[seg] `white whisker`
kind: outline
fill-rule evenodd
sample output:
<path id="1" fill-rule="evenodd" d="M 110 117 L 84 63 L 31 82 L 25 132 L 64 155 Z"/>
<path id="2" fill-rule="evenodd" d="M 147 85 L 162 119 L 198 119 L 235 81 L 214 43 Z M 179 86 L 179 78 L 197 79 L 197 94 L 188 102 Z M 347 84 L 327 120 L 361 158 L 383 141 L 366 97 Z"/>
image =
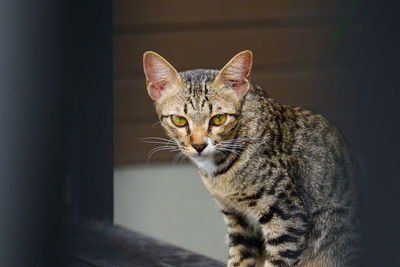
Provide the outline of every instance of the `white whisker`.
<path id="1" fill-rule="evenodd" d="M 148 164 L 153 154 L 159 151 L 166 150 L 170 152 L 175 152 L 180 151 L 179 147 L 176 141 L 176 140 L 159 137 L 143 137 L 145 138 L 141 138 L 138 140 L 144 143 L 156 144 L 160 144 L 162 146 L 158 146 L 150 150 L 147 155 L 147 161 L 146 159 L 147 164 Z"/>
<path id="2" fill-rule="evenodd" d="M 232 144 L 236 144 L 240 142 L 248 141 L 252 140 L 256 140 L 256 138 L 236 138 L 234 139 L 229 139 L 220 141 L 220 143 L 225 144 L 231 143 Z"/>
<path id="3" fill-rule="evenodd" d="M 139 142 L 140 141 L 144 143 L 162 144 L 167 145 L 177 145 L 176 141 L 171 139 L 167 139 L 158 137 L 145 137 L 143 138 L 139 138 Z"/>
<path id="4" fill-rule="evenodd" d="M 183 152 L 179 152 L 174 158 L 173 161 L 173 165 L 177 164 L 180 161 L 185 158 L 186 158 L 186 156 Z"/>
<path id="5" fill-rule="evenodd" d="M 244 145 L 234 144 L 222 144 L 221 147 L 237 148 L 242 148 L 246 147 Z"/>
<path id="6" fill-rule="evenodd" d="M 172 164 L 175 165 L 177 161 L 181 156 L 182 152 L 180 152 L 176 154 L 173 159 Z"/>
<path id="7" fill-rule="evenodd" d="M 139 139 L 140 140 L 156 140 L 170 142 L 175 142 L 174 140 L 165 138 L 157 137 L 144 137 Z"/>
<path id="8" fill-rule="evenodd" d="M 158 144 L 173 145 L 177 143 L 169 142 L 154 141 L 149 141 L 145 140 L 147 141 L 140 141 L 144 143 Z"/>
<path id="9" fill-rule="evenodd" d="M 154 153 L 161 150 L 169 150 L 177 148 L 174 146 L 159 146 L 157 147 L 152 149 L 148 154 L 149 155 L 153 154 Z"/>
<path id="10" fill-rule="evenodd" d="M 232 149 L 220 148 L 219 151 L 231 152 L 232 153 L 239 155 L 241 151 L 233 150 Z"/>
<path id="11" fill-rule="evenodd" d="M 175 146 L 171 145 L 166 145 L 162 146 L 159 146 L 155 148 L 152 149 L 147 155 L 147 165 L 150 160 L 152 155 L 155 153 L 159 151 L 165 150 L 169 150 L 171 152 L 179 151 L 179 150 L 175 144 Z"/>

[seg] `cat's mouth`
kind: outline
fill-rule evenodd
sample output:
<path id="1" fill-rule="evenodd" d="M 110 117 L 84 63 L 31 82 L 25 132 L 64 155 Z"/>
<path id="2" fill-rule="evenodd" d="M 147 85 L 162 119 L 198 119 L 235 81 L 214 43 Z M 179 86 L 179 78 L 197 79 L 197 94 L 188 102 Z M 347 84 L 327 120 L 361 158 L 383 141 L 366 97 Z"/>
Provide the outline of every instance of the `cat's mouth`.
<path id="1" fill-rule="evenodd" d="M 190 157 L 198 159 L 207 158 L 214 155 L 214 152 L 212 151 L 201 151 L 203 152 L 198 153 L 200 152 L 191 152 L 187 153 Z"/>

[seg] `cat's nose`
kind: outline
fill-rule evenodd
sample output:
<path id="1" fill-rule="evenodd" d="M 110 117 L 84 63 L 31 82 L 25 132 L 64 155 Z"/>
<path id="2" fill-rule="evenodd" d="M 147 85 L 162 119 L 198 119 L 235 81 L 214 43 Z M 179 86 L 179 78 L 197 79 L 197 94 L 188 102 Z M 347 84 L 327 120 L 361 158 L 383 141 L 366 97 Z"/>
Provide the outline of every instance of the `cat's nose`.
<path id="1" fill-rule="evenodd" d="M 192 146 L 194 149 L 200 153 L 206 148 L 207 144 L 192 144 Z"/>

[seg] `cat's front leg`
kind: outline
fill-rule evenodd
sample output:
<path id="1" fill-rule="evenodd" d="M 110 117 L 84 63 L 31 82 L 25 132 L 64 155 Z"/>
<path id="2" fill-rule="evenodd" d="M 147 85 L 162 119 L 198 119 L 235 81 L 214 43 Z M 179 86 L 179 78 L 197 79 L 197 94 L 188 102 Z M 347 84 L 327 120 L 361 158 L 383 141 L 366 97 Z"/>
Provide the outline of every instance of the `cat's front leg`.
<path id="1" fill-rule="evenodd" d="M 250 227 L 244 216 L 234 211 L 222 210 L 228 227 L 228 235 L 229 251 L 228 253 L 229 257 L 227 265 L 229 267 L 255 267 L 260 257 L 260 253 L 262 246 L 262 241 L 254 232 Z"/>
<path id="2" fill-rule="evenodd" d="M 279 200 L 270 206 L 261 213 L 258 218 L 261 227 L 265 242 L 264 252 L 265 250 L 265 267 L 280 266 L 296 266 L 299 262 L 303 251 L 306 246 L 309 225 L 307 214 L 303 208 L 300 200 L 293 195 L 287 200 L 295 204 L 287 205 L 283 202 Z"/>
<path id="3" fill-rule="evenodd" d="M 272 190 L 260 188 L 258 192 L 238 200 L 242 204 L 246 204 L 250 207 L 251 205 L 252 212 L 262 232 L 264 243 L 264 251 L 265 267 L 280 266 L 296 266 L 300 261 L 302 253 L 307 244 L 309 224 L 308 215 L 300 198 L 295 188 L 291 183 L 290 179 L 283 177 L 281 184 Z"/>

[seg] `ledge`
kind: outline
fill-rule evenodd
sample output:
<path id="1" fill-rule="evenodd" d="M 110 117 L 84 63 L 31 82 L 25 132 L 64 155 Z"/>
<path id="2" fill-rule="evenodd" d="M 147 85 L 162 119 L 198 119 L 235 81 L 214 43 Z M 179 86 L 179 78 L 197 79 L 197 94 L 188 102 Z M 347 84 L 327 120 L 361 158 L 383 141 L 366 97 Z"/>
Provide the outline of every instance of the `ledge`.
<path id="1" fill-rule="evenodd" d="M 102 267 L 130 267 L 134 266 L 153 267 L 221 267 L 225 264 L 209 258 L 168 244 L 118 226 L 103 224 L 84 224 L 82 225 L 72 225 L 66 238 L 66 245 L 65 250 L 69 267 L 101 266 Z"/>

